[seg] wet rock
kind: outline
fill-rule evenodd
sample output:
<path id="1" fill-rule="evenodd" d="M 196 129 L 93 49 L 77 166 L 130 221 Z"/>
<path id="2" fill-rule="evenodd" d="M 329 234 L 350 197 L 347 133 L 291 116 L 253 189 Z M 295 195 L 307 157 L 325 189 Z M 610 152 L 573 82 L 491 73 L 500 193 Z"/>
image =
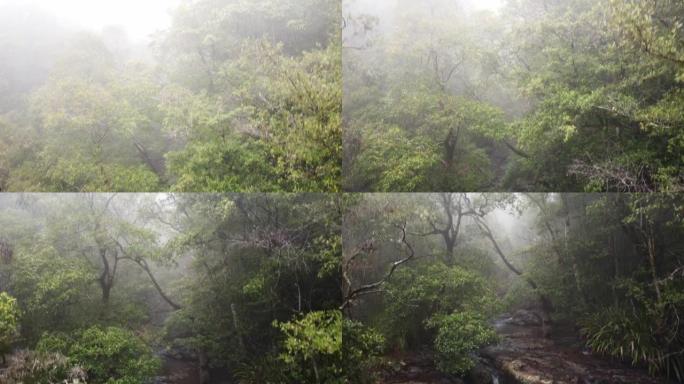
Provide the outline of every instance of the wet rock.
<path id="1" fill-rule="evenodd" d="M 493 378 L 490 369 L 481 363 L 476 365 L 472 368 L 468 374 L 468 378 L 472 384 L 493 384 Z"/>
<path id="2" fill-rule="evenodd" d="M 521 309 L 521 310 L 516 311 L 513 315 L 508 321 L 512 324 L 522 326 L 538 326 L 542 325 L 541 316 L 535 312 L 530 310 Z"/>
<path id="3" fill-rule="evenodd" d="M 649 384 L 664 383 L 664 381 L 649 376 L 648 373 L 619 363 L 583 353 L 583 348 L 567 344 L 558 344 L 553 339 L 544 338 L 537 330 L 541 327 L 535 326 L 519 326 L 508 323 L 497 328 L 498 333 L 503 337 L 503 342 L 498 345 L 482 349 L 480 354 L 489 360 L 496 369 L 505 378 L 507 383 L 534 384 L 601 384 L 605 383 L 618 384 Z"/>
<path id="4" fill-rule="evenodd" d="M 528 370 L 525 362 L 518 360 L 511 360 L 513 361 L 504 362 L 501 366 L 502 370 L 510 377 L 520 384 L 552 384 L 557 381 L 549 378 L 545 378 L 542 373 L 532 370 Z"/>
<path id="5" fill-rule="evenodd" d="M 406 374 L 405 374 L 407 378 L 412 379 L 416 379 L 422 375 L 423 373 L 423 369 L 420 369 L 422 368 L 416 366 L 412 366 L 407 370 Z"/>

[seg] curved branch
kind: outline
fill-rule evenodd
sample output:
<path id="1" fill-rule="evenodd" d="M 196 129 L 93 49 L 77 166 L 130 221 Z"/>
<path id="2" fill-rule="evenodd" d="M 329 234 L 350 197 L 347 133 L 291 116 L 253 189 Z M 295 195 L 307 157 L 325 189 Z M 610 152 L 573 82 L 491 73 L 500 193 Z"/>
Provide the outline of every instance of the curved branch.
<path id="1" fill-rule="evenodd" d="M 512 144 L 505 140 L 503 140 L 504 145 L 517 155 L 527 159 L 530 159 L 531 157 L 530 155 L 523 151 L 517 148 Z"/>
<path id="2" fill-rule="evenodd" d="M 513 266 L 504 254 L 493 235 L 489 227 L 482 218 L 477 217 L 475 220 L 478 226 L 482 231 L 483 235 L 489 239 L 493 246 L 496 252 L 505 265 L 514 273 L 519 276 L 523 275 L 522 271 Z M 528 279 L 528 281 L 532 287 L 536 289 L 536 284 L 532 281 Z"/>
<path id="3" fill-rule="evenodd" d="M 154 275 L 149 267 L 149 265 L 145 259 L 138 257 L 133 257 L 129 255 L 119 241 L 115 239 L 114 240 L 118 247 L 125 256 L 119 259 L 128 260 L 134 262 L 144 270 L 147 274 L 150 280 L 161 297 L 167 303 L 176 310 L 182 309 L 182 306 L 173 301 L 170 297 L 166 295 L 154 276 Z"/>
<path id="4" fill-rule="evenodd" d="M 375 282 L 367 284 L 355 289 L 351 289 L 351 282 L 346 272 L 345 276 L 348 286 L 348 291 L 343 303 L 338 309 L 343 310 L 346 308 L 357 298 L 364 295 L 373 293 L 382 292 L 381 287 L 389 281 L 394 273 L 400 266 L 409 262 L 415 257 L 415 250 L 407 239 L 407 232 L 406 228 L 407 224 L 405 223 L 397 227 L 401 230 L 401 238 L 400 240 L 407 250 L 407 256 L 399 260 L 392 263 L 389 271 L 383 278 Z M 359 252 L 352 257 L 358 257 Z"/>

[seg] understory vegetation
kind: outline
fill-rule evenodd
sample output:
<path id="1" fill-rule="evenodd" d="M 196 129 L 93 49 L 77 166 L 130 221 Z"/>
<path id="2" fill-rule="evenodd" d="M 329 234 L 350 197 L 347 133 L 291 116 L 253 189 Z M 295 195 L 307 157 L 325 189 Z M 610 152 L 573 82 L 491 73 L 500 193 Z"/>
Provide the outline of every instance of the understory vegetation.
<path id="1" fill-rule="evenodd" d="M 684 263 L 682 259 L 684 223 L 682 197 L 662 194 L 433 194 L 391 195 L 363 195 L 345 216 L 343 274 L 345 283 L 343 308 L 347 316 L 361 324 L 359 330 L 375 333 L 381 342 L 367 371 L 367 382 L 393 382 L 391 378 L 413 356 L 427 354 L 432 357 L 434 369 L 451 376 L 468 376 L 481 361 L 478 355 L 482 349 L 502 342 L 496 323 L 528 314 L 533 324 L 539 323 L 541 337 L 552 340 L 563 331 L 570 330 L 579 350 L 584 349 L 596 359 L 624 363 L 646 371 L 652 376 L 680 381 L 684 379 L 684 330 L 679 320 L 684 307 Z M 532 349 L 543 355 L 544 344 L 533 344 Z M 524 359 L 524 351 L 512 353 Z"/>
<path id="2" fill-rule="evenodd" d="M 343 328 L 356 326 L 343 319 L 340 310 L 341 215 L 347 203 L 342 197 L 321 195 L 185 195 L 112 194 L 58 195 L 11 194 L 0 197 L 0 353 L 0 383 L 37 383 L 139 384 L 171 380 L 185 374 L 191 382 L 203 383 L 348 383 L 357 363 L 365 358 L 363 352 L 341 343 Z M 177 362 L 193 368 L 188 372 L 173 370 Z M 364 333 L 359 334 L 359 347 L 369 343 Z"/>

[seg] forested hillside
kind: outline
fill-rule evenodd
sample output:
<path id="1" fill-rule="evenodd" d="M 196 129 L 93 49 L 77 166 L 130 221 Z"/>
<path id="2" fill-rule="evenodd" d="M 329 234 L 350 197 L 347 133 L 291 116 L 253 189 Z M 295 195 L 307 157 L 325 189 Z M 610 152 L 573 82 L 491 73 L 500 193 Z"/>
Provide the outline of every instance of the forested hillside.
<path id="1" fill-rule="evenodd" d="M 55 195 L 13 194 L 0 197 L 0 382 L 8 384 L 50 383 L 127 384 L 160 383 L 173 384 L 256 383 L 346 383 L 357 369 L 360 354 L 343 348 L 340 306 L 341 216 L 348 202 L 337 196 L 311 195 L 112 195 L 105 194 Z"/>
<path id="2" fill-rule="evenodd" d="M 345 189 L 355 191 L 623 191 L 682 191 L 682 135 L 684 124 L 682 82 L 684 78 L 684 3 L 679 0 L 504 0 L 501 7 L 482 10 L 476 1 L 351 0 L 345 3 L 343 32 Z"/>
<path id="3" fill-rule="evenodd" d="M 0 5 L 0 191 L 67 191 L 71 192 L 152 191 L 338 191 L 341 174 L 341 66 L 340 62 L 339 1 L 325 0 L 220 0 L 186 1 L 173 11 L 171 27 L 156 34 L 148 45 L 130 41 L 122 28 L 105 27 L 102 32 L 81 31 L 78 27 L 64 27 L 50 14 L 27 5 Z"/>
<path id="4" fill-rule="evenodd" d="M 375 335 L 376 354 L 370 353 L 365 383 L 570 383 L 574 382 L 639 383 L 681 382 L 684 378 L 684 335 L 680 319 L 684 306 L 684 261 L 681 256 L 684 245 L 684 226 L 681 196 L 642 194 L 429 194 L 421 195 L 365 195 L 345 216 L 343 274 L 345 282 L 344 308 L 346 315 L 358 322 L 359 329 Z"/>

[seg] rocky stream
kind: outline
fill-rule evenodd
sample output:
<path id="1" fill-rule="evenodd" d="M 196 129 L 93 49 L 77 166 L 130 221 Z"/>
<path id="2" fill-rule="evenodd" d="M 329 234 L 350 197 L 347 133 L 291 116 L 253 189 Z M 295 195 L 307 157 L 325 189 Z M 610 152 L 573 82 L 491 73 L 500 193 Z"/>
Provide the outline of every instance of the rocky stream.
<path id="1" fill-rule="evenodd" d="M 401 356 L 397 361 L 397 368 L 390 374 L 384 375 L 379 384 L 664 384 L 667 380 L 650 377 L 645 370 L 635 369 L 623 363 L 595 355 L 583 347 L 576 331 L 570 326 L 554 325 L 550 331 L 544 327 L 539 318 L 529 311 L 522 310 L 510 315 L 504 315 L 494 320 L 492 324 L 502 338 L 499 344 L 483 348 L 478 354 L 476 367 L 464 378 L 451 377 L 440 373 L 435 369 L 432 357 L 429 352 Z"/>

